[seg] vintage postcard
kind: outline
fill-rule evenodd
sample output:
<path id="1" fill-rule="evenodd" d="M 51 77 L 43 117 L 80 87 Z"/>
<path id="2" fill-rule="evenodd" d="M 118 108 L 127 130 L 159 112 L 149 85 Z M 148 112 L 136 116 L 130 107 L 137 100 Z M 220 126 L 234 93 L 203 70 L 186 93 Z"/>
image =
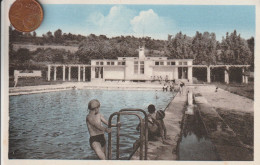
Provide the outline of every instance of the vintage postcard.
<path id="1" fill-rule="evenodd" d="M 164 1 L 141 1 L 133 0 L 129 1 L 57 0 L 3 0 L 2 5 L 1 86 L 1 135 L 1 161 L 4 165 L 29 164 L 74 164 L 105 163 L 128 163 L 170 163 L 179 164 L 186 163 L 225 164 L 259 164 L 259 121 L 259 113 L 256 108 L 259 96 L 256 86 L 259 81 L 256 76 L 259 71 L 259 58 L 256 54 L 260 51 L 256 46 L 259 41 L 259 0 L 212 1 L 208 0 Z"/>

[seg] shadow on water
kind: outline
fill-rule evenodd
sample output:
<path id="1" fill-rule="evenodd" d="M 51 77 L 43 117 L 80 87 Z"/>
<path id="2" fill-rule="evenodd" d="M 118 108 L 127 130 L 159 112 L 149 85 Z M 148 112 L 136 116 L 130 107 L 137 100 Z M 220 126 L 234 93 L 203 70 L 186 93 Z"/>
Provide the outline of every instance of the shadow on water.
<path id="1" fill-rule="evenodd" d="M 182 136 L 180 141 L 178 145 L 178 160 L 220 160 L 220 159 L 216 151 L 215 147 L 208 137 L 207 132 L 203 123 L 200 118 L 199 111 L 198 111 L 196 106 L 195 106 L 193 107 L 192 107 L 194 111 L 193 115 L 187 114 L 184 115 L 183 123 L 182 128 Z"/>

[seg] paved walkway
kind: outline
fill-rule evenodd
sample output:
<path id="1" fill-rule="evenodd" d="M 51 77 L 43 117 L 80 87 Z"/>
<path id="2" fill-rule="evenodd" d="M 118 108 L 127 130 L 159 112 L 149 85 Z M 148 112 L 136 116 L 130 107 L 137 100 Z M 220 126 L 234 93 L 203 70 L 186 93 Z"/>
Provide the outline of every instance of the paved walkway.
<path id="1" fill-rule="evenodd" d="M 34 86 L 14 87 L 10 87 L 9 90 L 9 94 L 12 95 L 30 94 L 37 93 L 49 92 L 65 90 L 70 90 L 74 87 L 77 89 L 110 89 L 117 90 L 115 89 L 124 90 L 162 90 L 162 88 L 163 84 L 155 83 L 147 83 L 121 82 L 65 82 L 65 83 L 53 85 L 44 85 Z"/>
<path id="2" fill-rule="evenodd" d="M 197 93 L 199 93 L 204 97 L 205 97 L 210 105 L 215 108 L 220 108 L 228 110 L 240 111 L 245 112 L 253 112 L 254 110 L 254 101 L 245 97 L 234 94 L 219 88 L 217 92 L 215 92 L 216 87 L 212 85 L 213 86 L 198 86 L 194 87 L 194 91 Z"/>
<path id="3" fill-rule="evenodd" d="M 170 138 L 171 139 L 167 141 L 172 144 L 170 145 L 165 145 L 160 141 L 149 141 L 148 144 L 148 160 L 176 160 L 177 158 L 177 151 L 176 153 L 177 145 L 178 141 L 181 135 L 181 123 L 183 116 L 184 112 L 184 108 L 186 104 L 187 100 L 187 98 L 186 94 L 180 95 L 179 93 L 170 103 L 166 109 L 166 116 L 164 120 L 166 126 L 167 132 L 167 133 Z M 132 159 L 137 160 L 139 159 L 139 153 L 137 152 L 133 157 Z"/>

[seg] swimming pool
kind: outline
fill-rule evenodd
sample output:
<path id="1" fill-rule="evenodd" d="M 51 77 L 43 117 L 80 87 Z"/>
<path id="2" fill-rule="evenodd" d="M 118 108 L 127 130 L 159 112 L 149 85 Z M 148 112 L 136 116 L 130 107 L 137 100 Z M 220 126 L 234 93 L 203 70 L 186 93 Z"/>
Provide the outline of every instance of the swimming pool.
<path id="1" fill-rule="evenodd" d="M 118 111 L 123 108 L 140 108 L 147 111 L 147 106 L 150 104 L 154 104 L 157 110 L 160 109 L 165 109 L 168 104 L 173 98 L 173 93 L 169 92 L 155 91 L 132 91 L 110 90 L 68 90 L 68 91 L 34 94 L 30 95 L 10 96 L 10 100 L 9 115 L 10 119 L 9 124 L 9 158 L 12 159 L 97 159 L 96 155 L 91 149 L 89 145 L 89 136 L 85 119 L 88 112 L 87 107 L 88 102 L 92 99 L 98 99 L 101 103 L 100 113 L 103 113 L 106 119 L 114 112 Z M 122 116 L 121 119 L 120 144 L 121 158 L 124 159 L 132 152 L 132 145 L 139 136 L 139 135 L 135 128 L 138 123 L 137 117 L 132 116 Z M 114 129 L 111 137 L 116 137 L 115 135 L 116 131 Z M 111 138 L 115 141 L 111 144 L 115 144 L 116 138 Z M 115 145 L 113 145 L 113 151 L 115 151 Z M 115 156 L 115 152 L 111 153 Z"/>

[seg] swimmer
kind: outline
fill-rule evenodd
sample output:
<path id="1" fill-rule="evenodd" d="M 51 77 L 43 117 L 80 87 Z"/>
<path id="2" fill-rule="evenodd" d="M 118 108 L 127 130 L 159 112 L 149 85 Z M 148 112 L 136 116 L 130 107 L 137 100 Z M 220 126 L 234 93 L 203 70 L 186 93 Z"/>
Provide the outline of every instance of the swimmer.
<path id="1" fill-rule="evenodd" d="M 104 135 L 105 131 L 107 133 L 111 133 L 111 128 L 107 128 L 102 126 L 102 122 L 103 123 L 106 125 L 108 125 L 108 123 L 104 117 L 99 111 L 100 107 L 100 103 L 98 100 L 94 99 L 95 100 L 91 100 L 88 104 L 89 113 L 86 117 L 86 121 L 90 136 L 89 142 L 91 147 L 95 152 L 99 158 L 99 159 L 104 160 L 106 159 L 106 140 Z M 114 126 L 118 126 L 116 125 L 111 125 Z"/>

